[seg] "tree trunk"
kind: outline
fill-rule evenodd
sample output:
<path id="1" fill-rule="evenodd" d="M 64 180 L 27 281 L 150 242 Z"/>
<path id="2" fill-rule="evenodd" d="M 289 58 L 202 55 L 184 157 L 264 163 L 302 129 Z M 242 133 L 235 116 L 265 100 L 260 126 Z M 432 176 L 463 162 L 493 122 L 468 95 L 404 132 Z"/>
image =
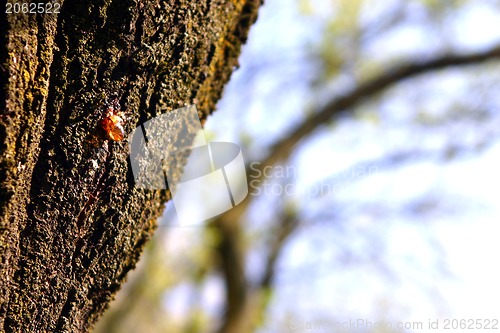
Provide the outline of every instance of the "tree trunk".
<path id="1" fill-rule="evenodd" d="M 0 332 L 77 332 L 89 330 L 122 284 L 128 271 L 135 266 L 144 244 L 151 236 L 170 193 L 164 190 L 143 190 L 135 188 L 128 155 L 128 140 L 112 141 L 97 136 L 106 101 L 118 100 L 126 116 L 125 130 L 128 134 L 137 126 L 158 114 L 158 110 L 171 110 L 196 103 L 202 121 L 212 112 L 233 69 L 237 64 L 237 58 L 250 26 L 255 20 L 260 0 L 206 0 L 197 2 L 186 0 L 152 1 L 131 0 L 119 1 L 58 1 L 61 5 L 59 14 L 6 14 L 2 3 L 0 22 L 0 141 L 2 154 L 0 158 L 0 254 Z"/>

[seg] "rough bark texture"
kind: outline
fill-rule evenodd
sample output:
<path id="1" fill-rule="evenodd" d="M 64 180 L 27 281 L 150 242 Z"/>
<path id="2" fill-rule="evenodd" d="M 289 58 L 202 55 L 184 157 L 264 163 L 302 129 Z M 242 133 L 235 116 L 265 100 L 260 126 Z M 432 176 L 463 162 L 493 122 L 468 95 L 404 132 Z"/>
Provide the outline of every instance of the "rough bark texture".
<path id="1" fill-rule="evenodd" d="M 254 22 L 260 0 L 206 0 L 195 2 L 187 0 L 149 1 L 134 0 L 116 1 L 103 0 L 79 1 L 61 0 L 60 14 L 5 14 L 3 1 L 0 16 L 0 107 L 2 111 L 0 122 L 0 187 L 0 332 L 73 332 L 88 331 L 121 285 L 128 271 L 135 266 L 143 246 L 155 228 L 155 222 L 169 197 L 168 191 L 139 190 L 135 188 L 130 166 L 127 140 L 91 142 L 106 101 L 117 98 L 128 116 L 125 131 L 130 131 L 162 110 L 173 110 L 185 105 L 196 104 L 201 118 L 205 119 L 214 109 L 223 87 L 237 63 L 237 57 L 250 25 Z"/>

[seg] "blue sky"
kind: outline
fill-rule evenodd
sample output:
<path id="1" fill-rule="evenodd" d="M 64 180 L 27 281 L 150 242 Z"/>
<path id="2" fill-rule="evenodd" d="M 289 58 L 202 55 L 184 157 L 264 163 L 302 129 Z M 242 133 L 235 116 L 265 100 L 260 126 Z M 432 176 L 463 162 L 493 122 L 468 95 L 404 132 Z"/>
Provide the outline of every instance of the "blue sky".
<path id="1" fill-rule="evenodd" d="M 282 200 L 297 205 L 308 224 L 290 237 L 278 266 L 276 293 L 271 309 L 272 319 L 262 332 L 274 332 L 292 318 L 299 321 L 357 318 L 426 321 L 430 318 L 497 318 L 500 305 L 500 272 L 496 269 L 495 258 L 500 251 L 498 190 L 500 183 L 498 175 L 500 144 L 496 143 L 479 151 L 461 152 L 452 158 L 446 158 L 456 148 L 478 145 L 488 139 L 495 141 L 500 117 L 493 115 L 488 123 L 473 124 L 476 110 L 498 114 L 493 92 L 483 92 L 485 88 L 499 83 L 487 73 L 470 69 L 449 71 L 436 78 L 427 76 L 406 82 L 383 95 L 377 103 L 357 107 L 354 119 L 346 118 L 336 124 L 323 127 L 299 146 L 290 163 L 287 182 L 293 186 L 293 194 L 278 198 L 271 192 L 258 198 L 247 218 L 250 231 L 257 233 L 273 222 L 273 205 Z M 309 59 L 329 16 L 335 14 L 335 1 L 312 0 L 312 13 L 303 16 L 289 0 L 267 0 L 241 56 L 240 68 L 234 73 L 216 113 L 207 120 L 206 128 L 216 141 L 240 142 L 249 161 L 258 160 L 268 146 L 322 102 L 321 98 L 352 88 L 353 81 L 348 75 L 326 84 L 324 89 L 311 91 L 310 84 L 318 74 L 318 65 Z M 430 19 L 417 1 L 411 1 L 411 15 L 393 28 L 359 46 L 360 58 L 386 66 L 398 59 L 413 59 L 433 55 L 438 50 L 471 51 L 483 49 L 500 41 L 498 1 L 470 1 L 456 14 L 450 11 L 438 24 L 429 25 Z M 202 299 L 212 309 L 220 308 L 223 286 L 213 278 L 206 286 Z M 387 167 L 380 162 L 386 155 L 400 150 L 424 154 L 424 158 L 413 157 L 406 163 Z M 186 285 L 168 293 L 166 305 L 182 314 L 189 307 L 185 300 Z M 373 2 L 373 7 L 363 16 L 366 23 L 390 12 L 399 1 Z M 196 240 L 196 229 L 174 228 L 168 231 L 181 247 L 189 247 L 189 240 Z M 458 107 L 470 112 L 464 118 L 433 126 L 429 120 L 441 119 Z M 311 187 L 333 180 L 335 186 L 321 196 L 311 195 Z M 250 255 L 249 274 L 256 275 L 260 271 L 259 250 Z M 367 161 L 365 172 L 353 167 Z M 324 216 L 330 210 L 335 210 L 335 220 Z M 366 65 L 362 60 L 354 72 Z"/>

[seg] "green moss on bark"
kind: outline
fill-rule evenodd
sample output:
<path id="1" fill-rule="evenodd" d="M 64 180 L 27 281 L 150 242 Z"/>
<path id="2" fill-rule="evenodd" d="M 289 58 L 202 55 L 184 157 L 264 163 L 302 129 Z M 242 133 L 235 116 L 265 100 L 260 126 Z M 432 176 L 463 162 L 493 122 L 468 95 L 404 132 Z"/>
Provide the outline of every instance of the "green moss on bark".
<path id="1" fill-rule="evenodd" d="M 161 112 L 196 103 L 202 120 L 212 112 L 233 69 L 250 25 L 255 20 L 259 1 L 206 1 L 194 2 L 186 0 L 158 1 L 73 1 L 65 0 L 59 15 L 10 15 L 5 17 L 8 23 L 2 30 L 0 90 L 3 107 L 0 129 L 1 214 L 0 225 L 0 331 L 38 332 L 47 331 L 69 332 L 88 331 L 125 279 L 127 272 L 135 266 L 145 242 L 150 238 L 169 195 L 168 191 L 149 191 L 135 189 L 129 163 L 127 142 L 100 142 L 97 146 L 88 142 L 101 116 L 106 99 L 118 98 L 128 115 L 127 132 Z"/>

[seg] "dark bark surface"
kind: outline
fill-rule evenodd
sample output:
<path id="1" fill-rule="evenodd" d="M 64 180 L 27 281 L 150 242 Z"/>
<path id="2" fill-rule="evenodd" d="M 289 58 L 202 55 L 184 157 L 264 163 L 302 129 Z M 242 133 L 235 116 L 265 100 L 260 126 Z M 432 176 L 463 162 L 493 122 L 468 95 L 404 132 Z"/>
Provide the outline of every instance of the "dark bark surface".
<path id="1" fill-rule="evenodd" d="M 233 69 L 250 25 L 254 22 L 260 0 L 209 0 L 194 2 L 186 0 L 154 1 L 66 1 L 62 3 L 60 14 L 5 14 L 3 1 L 0 22 L 0 143 L 1 147 L 0 166 L 0 332 L 76 332 L 89 330 L 137 262 L 144 244 L 152 234 L 169 194 L 166 190 L 144 190 L 135 188 L 128 155 L 128 141 L 94 140 L 98 122 L 102 118 L 106 100 L 118 99 L 127 117 L 125 128 L 127 133 L 155 115 L 195 103 L 202 120 L 212 112 Z"/>

